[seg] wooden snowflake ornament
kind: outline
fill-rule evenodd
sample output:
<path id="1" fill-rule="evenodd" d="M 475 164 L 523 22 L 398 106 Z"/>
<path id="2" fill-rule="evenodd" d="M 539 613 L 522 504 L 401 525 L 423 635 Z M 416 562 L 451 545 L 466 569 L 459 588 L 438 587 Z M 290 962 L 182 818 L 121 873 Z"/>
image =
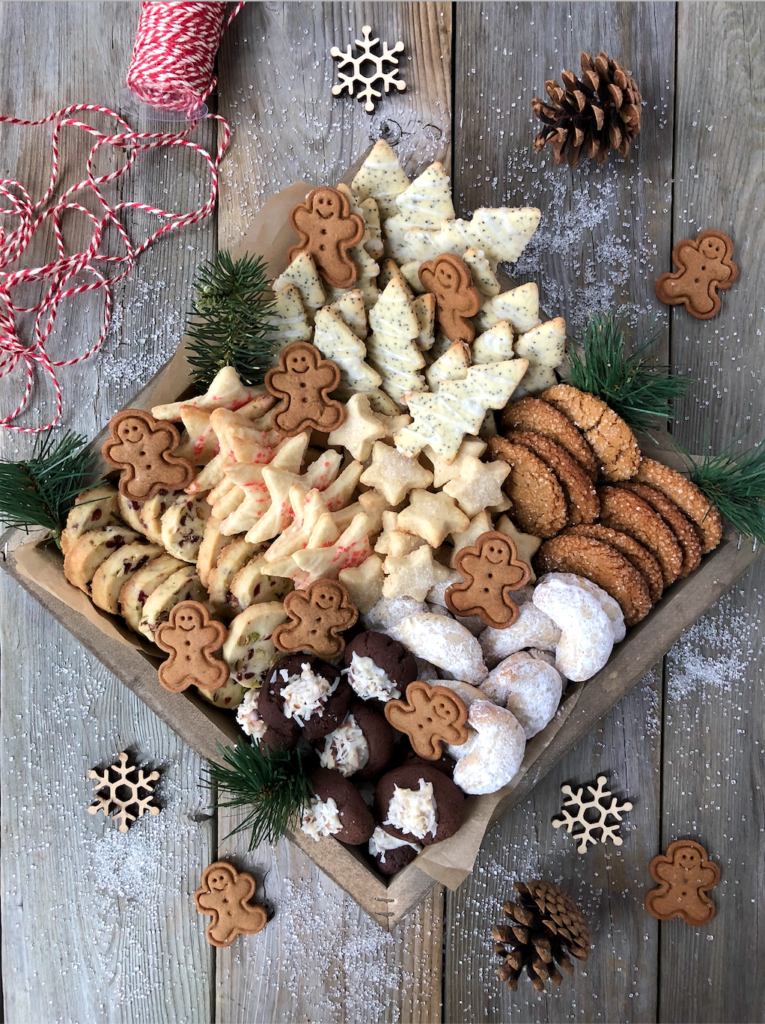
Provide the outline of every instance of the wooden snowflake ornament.
<path id="1" fill-rule="evenodd" d="M 105 817 L 111 815 L 114 820 L 119 822 L 119 832 L 127 833 L 130 824 L 147 812 L 154 816 L 159 814 L 160 808 L 152 803 L 154 795 L 154 783 L 160 778 L 159 772 L 153 771 L 145 777 L 143 769 L 138 770 L 135 765 L 128 765 L 128 753 L 122 752 L 119 756 L 119 764 L 113 764 L 100 773 L 92 768 L 88 773 L 88 777 L 99 781 L 94 793 L 95 803 L 88 807 L 88 814 L 95 815 L 102 809 Z M 137 771 L 139 776 L 134 780 L 128 777 Z"/>
<path id="2" fill-rule="evenodd" d="M 339 60 L 338 68 L 340 83 L 332 87 L 332 94 L 339 97 L 347 87 L 349 96 L 354 96 L 354 84 L 358 83 L 360 90 L 357 95 L 359 100 L 366 100 L 365 109 L 367 113 L 374 113 L 374 100 L 381 98 L 382 93 L 373 86 L 378 83 L 386 94 L 393 85 L 399 92 L 405 90 L 407 84 L 396 77 L 398 73 L 398 60 L 394 55 L 404 50 L 403 41 L 397 41 L 391 49 L 387 42 L 383 43 L 383 52 L 379 56 L 371 51 L 379 44 L 379 38 L 370 40 L 371 26 L 365 25 L 362 29 L 363 39 L 355 41 L 361 52 L 357 57 L 352 56 L 352 48 L 350 43 L 346 51 L 341 51 L 338 46 L 333 46 L 330 52 L 332 57 Z M 344 73 L 341 69 L 347 65 L 351 65 L 351 73 Z M 385 63 L 394 65 L 392 70 L 385 72 Z M 368 73 L 364 73 L 371 65 L 373 69 Z"/>
<path id="3" fill-rule="evenodd" d="M 603 775 L 597 777 L 596 785 L 589 784 L 574 791 L 569 785 L 562 786 L 561 791 L 567 798 L 562 807 L 562 817 L 552 819 L 552 826 L 557 829 L 565 826 L 567 832 L 574 835 L 578 842 L 577 851 L 582 854 L 587 851 L 588 843 L 596 845 L 598 841 L 605 844 L 609 838 L 618 847 L 624 843 L 619 831 L 623 813 L 632 809 L 633 805 L 628 801 L 621 803 L 606 789 L 607 777 Z M 585 787 L 591 795 L 584 799 L 583 794 Z M 610 802 L 605 801 L 610 796 Z"/>

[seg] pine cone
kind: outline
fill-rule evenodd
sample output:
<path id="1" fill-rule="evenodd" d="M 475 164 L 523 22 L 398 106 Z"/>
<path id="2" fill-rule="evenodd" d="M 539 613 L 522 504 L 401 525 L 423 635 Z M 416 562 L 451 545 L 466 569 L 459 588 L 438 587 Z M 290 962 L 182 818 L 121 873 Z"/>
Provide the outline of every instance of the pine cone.
<path id="1" fill-rule="evenodd" d="M 590 935 L 585 921 L 577 906 L 565 892 L 553 883 L 533 879 L 527 883 L 515 882 L 515 888 L 521 895 L 521 905 L 509 902 L 503 904 L 503 911 L 511 920 L 511 924 L 495 925 L 492 930 L 496 952 L 504 957 L 505 962 L 497 968 L 497 975 L 513 991 L 517 990 L 519 977 L 524 967 L 537 993 L 541 993 L 548 978 L 558 986 L 563 980 L 557 964 L 570 975 L 575 971 L 567 953 L 582 961 L 589 957 Z"/>
<path id="2" fill-rule="evenodd" d="M 600 165 L 607 162 L 611 147 L 624 157 L 640 129 L 642 99 L 635 80 L 616 62 L 602 52 L 593 60 L 587 52 L 581 55 L 582 79 L 567 71 L 562 72 L 563 89 L 555 79 L 544 83 L 550 104 L 536 97 L 532 101 L 533 112 L 545 125 L 535 139 L 534 148 L 538 153 L 549 142 L 553 150 L 555 163 L 561 164 L 566 149 L 569 167 L 577 167 L 583 147 L 589 158 L 595 158 Z"/>

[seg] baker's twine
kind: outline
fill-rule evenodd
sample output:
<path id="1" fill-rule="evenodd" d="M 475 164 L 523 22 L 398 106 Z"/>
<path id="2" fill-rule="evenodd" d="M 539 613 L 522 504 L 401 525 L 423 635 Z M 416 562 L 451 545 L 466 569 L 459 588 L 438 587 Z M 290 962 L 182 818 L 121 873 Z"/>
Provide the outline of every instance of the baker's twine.
<path id="1" fill-rule="evenodd" d="M 106 338 L 111 314 L 111 286 L 129 274 L 137 257 L 163 235 L 201 221 L 213 212 L 218 192 L 218 169 L 232 134 L 226 120 L 214 114 L 204 115 L 223 126 L 215 157 L 187 138 L 202 118 L 197 117 L 181 132 L 135 132 L 117 112 L 97 104 L 75 104 L 35 121 L 0 114 L 0 123 L 29 127 L 53 123 L 51 173 L 48 189 L 35 204 L 21 183 L 0 177 L 0 380 L 22 363 L 26 371 L 24 392 L 15 410 L 0 419 L 0 427 L 32 434 L 55 426 L 61 418 L 63 401 L 56 368 L 82 362 L 98 351 Z M 244 4 L 238 3 L 224 25 L 225 3 L 144 3 L 127 82 L 139 98 L 161 109 L 196 112 L 216 85 L 211 69 L 222 33 Z M 199 155 L 209 168 L 210 182 L 206 201 L 192 212 L 172 213 L 147 203 L 123 202 L 111 205 L 100 189 L 128 172 L 141 152 L 163 147 L 186 148 Z M 104 313 L 99 337 L 84 354 L 65 360 L 52 360 L 45 349 L 62 302 L 77 295 L 103 289 Z M 83 131 L 96 138 L 87 158 L 86 177 L 52 200 L 59 178 L 59 137 L 66 126 Z M 26 407 L 33 390 L 35 366 L 41 368 L 55 391 L 56 409 L 54 417 L 43 426 L 20 426 L 15 422 Z M 42 266 L 7 270 L 22 257 L 34 234 L 50 220 L 56 242 L 57 258 Z M 92 235 L 88 246 L 80 252 L 67 254 L 62 233 L 62 218 L 67 211 L 77 211 L 91 221 Z M 135 246 L 119 217 L 122 210 L 140 210 L 161 219 L 161 227 Z M 124 164 L 107 174 L 95 175 L 93 169 L 98 151 L 104 146 L 125 151 Z M 19 284 L 43 283 L 45 293 L 35 306 L 17 305 L 10 294 Z M 112 256 L 98 252 L 105 233 L 110 224 L 120 240 L 125 253 Z M 109 134 L 74 116 L 85 112 L 102 115 L 115 123 Z M 19 314 L 34 314 L 30 339 L 23 343 L 18 324 Z M 95 195 L 99 210 L 95 214 L 74 198 Z M 5 218 L 16 218 L 17 226 L 8 231 L 2 223 Z M 78 284 L 70 283 L 83 272 L 92 279 Z"/>

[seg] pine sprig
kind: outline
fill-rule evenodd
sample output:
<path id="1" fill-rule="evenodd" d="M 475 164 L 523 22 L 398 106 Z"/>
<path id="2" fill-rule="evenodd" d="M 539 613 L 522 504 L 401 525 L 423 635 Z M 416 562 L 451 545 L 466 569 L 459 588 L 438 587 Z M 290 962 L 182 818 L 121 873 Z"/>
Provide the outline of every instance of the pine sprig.
<path id="1" fill-rule="evenodd" d="M 193 369 L 193 381 L 202 389 L 208 387 L 217 373 L 225 366 L 233 366 L 246 386 L 261 384 L 271 363 L 274 339 L 271 317 L 273 310 L 273 297 L 267 272 L 267 265 L 260 256 L 245 256 L 234 261 L 227 251 L 219 251 L 215 257 L 198 268 L 194 284 L 195 291 L 187 334 L 194 340 L 189 346 L 189 362 Z"/>
<path id="2" fill-rule="evenodd" d="M 688 456 L 690 478 L 738 531 L 765 544 L 765 443 L 736 455 L 732 453 L 732 446 L 718 456 L 707 455 L 701 463 L 693 464 Z"/>
<path id="3" fill-rule="evenodd" d="M 668 367 L 654 363 L 645 353 L 656 340 L 654 336 L 629 355 L 626 350 L 624 323 L 613 314 L 592 314 L 581 338 L 581 350 L 572 347 L 569 358 L 570 372 L 567 382 L 580 390 L 594 394 L 600 398 L 634 429 L 646 432 L 675 418 L 671 403 L 683 397 L 695 381 L 670 373 Z"/>
<path id="4" fill-rule="evenodd" d="M 0 522 L 9 527 L 27 532 L 33 527 L 41 527 L 50 530 L 55 541 L 60 547 L 60 536 L 76 497 L 85 488 L 85 481 L 93 469 L 96 460 L 91 452 L 84 450 L 85 438 L 69 431 L 55 444 L 53 432 L 38 435 L 31 459 L 16 462 L 0 461 Z"/>
<path id="5" fill-rule="evenodd" d="M 313 791 L 304 762 L 299 752 L 283 749 L 265 751 L 254 741 L 249 743 L 242 741 L 235 747 L 219 748 L 226 766 L 209 761 L 207 773 L 208 784 L 217 786 L 219 792 L 228 795 L 229 799 L 219 800 L 214 807 L 250 807 L 242 822 L 229 835 L 250 829 L 250 850 L 263 841 L 274 843 L 298 820 L 303 809 L 310 801 Z"/>

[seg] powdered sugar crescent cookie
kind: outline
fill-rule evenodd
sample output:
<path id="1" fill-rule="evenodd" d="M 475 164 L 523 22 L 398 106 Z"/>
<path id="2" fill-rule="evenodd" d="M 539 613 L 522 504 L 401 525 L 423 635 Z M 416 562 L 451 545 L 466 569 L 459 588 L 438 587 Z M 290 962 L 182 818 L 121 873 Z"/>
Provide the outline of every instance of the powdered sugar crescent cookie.
<path id="1" fill-rule="evenodd" d="M 583 681 L 592 677 L 605 666 L 613 647 L 613 632 L 607 615 L 596 596 L 568 577 L 553 573 L 541 579 L 535 588 L 533 598 L 534 604 L 552 619 L 561 630 L 561 637 L 556 647 L 556 668 L 564 677 L 573 681 Z"/>
<path id="2" fill-rule="evenodd" d="M 68 514 L 65 528 L 61 536 L 61 550 L 65 556 L 69 549 L 83 533 L 112 524 L 118 519 L 119 506 L 118 499 L 122 495 L 110 484 L 105 484 L 81 492 L 75 499 L 75 504 Z"/>
<path id="3" fill-rule="evenodd" d="M 135 499 L 128 498 L 120 493 L 118 495 L 118 505 L 119 515 L 124 522 L 132 529 L 143 536 L 147 536 L 147 532 L 140 515 L 143 503 Z"/>
<path id="4" fill-rule="evenodd" d="M 695 526 L 674 503 L 661 492 L 648 485 L 629 481 L 620 486 L 639 496 L 656 511 L 671 529 L 682 549 L 683 560 L 679 578 L 684 578 L 697 568 L 701 559 L 701 544 Z"/>
<path id="5" fill-rule="evenodd" d="M 99 566 L 119 548 L 138 539 L 139 535 L 122 525 L 113 524 L 100 529 L 90 530 L 81 535 L 70 547 L 64 559 L 64 573 L 68 581 L 90 595 L 90 584 Z"/>
<path id="6" fill-rule="evenodd" d="M 664 587 L 661 567 L 657 559 L 642 545 L 627 534 L 596 523 L 571 527 L 565 532 L 577 536 L 589 537 L 608 544 L 625 556 L 644 577 L 648 585 L 651 599 L 654 604 L 661 598 Z"/>
<path id="7" fill-rule="evenodd" d="M 119 612 L 119 596 L 123 585 L 152 559 L 162 554 L 162 548 L 158 545 L 149 544 L 143 538 L 120 547 L 104 561 L 95 572 L 91 586 L 91 594 L 94 605 L 115 615 Z"/>
<path id="8" fill-rule="evenodd" d="M 468 741 L 460 747 L 450 745 L 446 751 L 457 760 L 453 776 L 455 784 L 465 793 L 475 795 L 494 793 L 508 784 L 521 767 L 525 751 L 526 740 L 522 726 L 511 711 L 488 701 L 477 700 L 470 704 L 468 715 Z"/>
<path id="9" fill-rule="evenodd" d="M 644 458 L 634 482 L 643 483 L 653 487 L 674 502 L 696 525 L 702 545 L 702 554 L 706 554 L 717 546 L 722 538 L 722 520 L 718 509 L 712 504 L 700 488 L 680 473 L 654 460 Z"/>
<path id="10" fill-rule="evenodd" d="M 597 397 L 566 384 L 558 384 L 544 392 L 539 398 L 551 404 L 568 417 L 583 433 L 598 459 L 602 477 L 609 481 L 619 481 L 629 479 L 637 473 L 641 458 L 640 451 L 633 433 L 626 422 Z"/>
<path id="11" fill-rule="evenodd" d="M 660 563 L 665 587 L 671 585 L 679 576 L 683 563 L 682 549 L 670 528 L 644 499 L 621 488 L 607 486 L 599 488 L 601 503 L 601 521 L 604 525 L 628 534 L 649 550 Z"/>
<path id="12" fill-rule="evenodd" d="M 555 715 L 563 692 L 563 681 L 558 671 L 546 662 L 520 650 L 500 663 L 481 684 L 481 689 L 491 701 L 511 711 L 522 727 L 527 741 L 545 728 Z"/>
<path id="13" fill-rule="evenodd" d="M 514 653 L 531 647 L 547 651 L 555 651 L 561 632 L 554 622 L 532 602 L 528 601 L 520 605 L 518 617 L 511 627 L 503 629 L 496 629 L 489 627 L 483 630 L 478 639 L 487 665 L 492 668 Z"/>
<path id="14" fill-rule="evenodd" d="M 525 397 L 515 401 L 511 401 L 502 413 L 500 422 L 503 429 L 533 431 L 550 438 L 567 451 L 579 464 L 594 483 L 597 479 L 598 471 L 598 462 L 590 445 L 573 423 L 552 404 L 533 397 Z"/>
<path id="15" fill-rule="evenodd" d="M 183 601 L 206 601 L 207 593 L 200 581 L 194 565 L 185 565 L 162 582 L 145 601 L 138 631 L 151 640 L 160 624 L 168 619 L 173 606 Z"/>
<path id="16" fill-rule="evenodd" d="M 147 565 L 133 574 L 123 585 L 119 592 L 118 603 L 120 612 L 126 620 L 131 629 L 138 633 L 145 602 L 158 587 L 177 571 L 184 567 L 184 563 L 168 554 L 162 554 L 147 563 Z"/>
<path id="17" fill-rule="evenodd" d="M 210 516 L 211 511 L 205 496 L 184 496 L 166 510 L 161 519 L 161 541 L 168 553 L 187 562 L 195 563 L 203 537 L 206 523 Z"/>
<path id="18" fill-rule="evenodd" d="M 255 556 L 261 554 L 265 545 L 251 543 L 241 536 L 234 538 L 229 538 L 229 542 L 222 550 L 214 567 L 211 571 L 208 578 L 208 586 L 210 602 L 218 614 L 234 614 L 233 607 L 229 602 L 230 586 L 237 573 Z"/>
<path id="19" fill-rule="evenodd" d="M 504 461 L 511 466 L 511 470 L 502 487 L 511 501 L 513 519 L 522 531 L 541 538 L 552 537 L 567 525 L 568 504 L 559 480 L 545 462 L 523 445 L 513 443 L 495 435 L 489 439 L 489 452 L 492 459 Z"/>
<path id="20" fill-rule="evenodd" d="M 230 624 L 227 639 L 223 647 L 223 656 L 229 667 L 232 680 L 246 687 L 259 687 L 280 655 L 271 639 L 277 626 L 287 621 L 288 616 L 281 601 L 253 605 L 235 617 Z"/>
<path id="21" fill-rule="evenodd" d="M 174 503 L 176 499 L 183 496 L 183 492 L 162 489 L 152 498 L 142 503 L 139 515 L 145 536 L 153 543 L 162 544 L 161 525 L 162 517 L 169 507 Z"/>
<path id="22" fill-rule="evenodd" d="M 607 544 L 590 538 L 563 534 L 544 543 L 537 555 L 537 564 L 540 572 L 574 574 L 594 583 L 616 600 L 621 607 L 626 625 L 634 625 L 647 615 L 651 607 L 650 594 L 644 576 L 618 551 Z"/>
<path id="23" fill-rule="evenodd" d="M 405 646 L 408 650 L 439 668 L 446 670 L 456 678 L 475 686 L 488 674 L 478 641 L 465 627 L 453 619 L 430 613 L 420 613 L 406 618 L 387 628 L 386 632 Z"/>
<path id="24" fill-rule="evenodd" d="M 553 472 L 561 484 L 568 502 L 568 520 L 572 525 L 595 522 L 599 512 L 599 500 L 592 482 L 576 460 L 569 455 L 567 451 L 554 441 L 542 434 L 530 431 L 514 431 L 508 431 L 507 440 L 513 443 L 520 444 L 534 452 Z"/>
<path id="25" fill-rule="evenodd" d="M 227 599 L 230 608 L 236 615 L 253 604 L 280 601 L 294 588 L 290 578 L 264 575 L 261 571 L 267 564 L 262 554 L 251 558 L 238 570 L 230 581 Z"/>

